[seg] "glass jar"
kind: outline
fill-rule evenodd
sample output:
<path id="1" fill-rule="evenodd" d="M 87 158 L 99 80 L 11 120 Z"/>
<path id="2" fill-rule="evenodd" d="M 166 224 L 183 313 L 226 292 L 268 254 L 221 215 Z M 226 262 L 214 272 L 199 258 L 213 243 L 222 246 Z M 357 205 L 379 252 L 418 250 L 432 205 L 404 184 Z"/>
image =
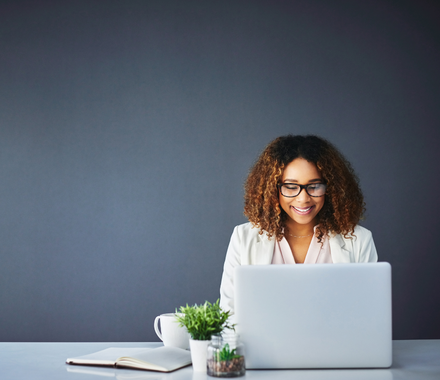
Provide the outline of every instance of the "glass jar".
<path id="1" fill-rule="evenodd" d="M 231 332 L 227 332 L 220 335 L 213 335 L 211 338 L 211 342 L 208 346 L 207 357 L 207 375 L 215 377 L 237 377 L 245 375 L 245 358 L 244 345 L 240 342 L 238 334 Z"/>

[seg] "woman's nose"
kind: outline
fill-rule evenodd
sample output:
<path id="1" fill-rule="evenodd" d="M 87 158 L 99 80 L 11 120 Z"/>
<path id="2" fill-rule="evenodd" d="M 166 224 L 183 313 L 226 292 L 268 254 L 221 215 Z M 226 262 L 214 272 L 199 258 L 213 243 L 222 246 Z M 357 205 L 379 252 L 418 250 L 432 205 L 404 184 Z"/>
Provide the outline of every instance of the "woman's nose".
<path id="1" fill-rule="evenodd" d="M 311 198 L 304 187 L 297 196 L 297 200 L 301 202 L 305 202 L 309 200 Z"/>

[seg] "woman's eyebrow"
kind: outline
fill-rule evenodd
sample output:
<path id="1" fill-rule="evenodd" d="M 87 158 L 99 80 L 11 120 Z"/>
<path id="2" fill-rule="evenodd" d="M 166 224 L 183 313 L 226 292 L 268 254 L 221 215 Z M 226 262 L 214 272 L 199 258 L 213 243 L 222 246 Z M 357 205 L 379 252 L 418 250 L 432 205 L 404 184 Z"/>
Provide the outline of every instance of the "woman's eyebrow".
<path id="1" fill-rule="evenodd" d="M 322 182 L 322 179 L 320 178 L 316 178 L 318 179 L 312 179 L 308 181 L 308 183 L 317 182 Z M 284 179 L 284 182 L 288 182 L 287 181 L 291 182 L 298 183 L 298 180 L 294 179 Z"/>

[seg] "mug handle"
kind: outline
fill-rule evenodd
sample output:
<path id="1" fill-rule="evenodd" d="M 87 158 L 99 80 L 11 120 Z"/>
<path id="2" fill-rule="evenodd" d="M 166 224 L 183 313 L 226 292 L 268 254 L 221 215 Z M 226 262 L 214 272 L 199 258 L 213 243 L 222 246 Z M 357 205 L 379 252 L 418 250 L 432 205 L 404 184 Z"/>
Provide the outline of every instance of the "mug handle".
<path id="1" fill-rule="evenodd" d="M 158 323 L 160 319 L 160 316 L 157 316 L 154 321 L 154 329 L 157 335 L 160 339 L 162 342 L 163 340 L 163 338 L 161 332 L 159 330 Z"/>

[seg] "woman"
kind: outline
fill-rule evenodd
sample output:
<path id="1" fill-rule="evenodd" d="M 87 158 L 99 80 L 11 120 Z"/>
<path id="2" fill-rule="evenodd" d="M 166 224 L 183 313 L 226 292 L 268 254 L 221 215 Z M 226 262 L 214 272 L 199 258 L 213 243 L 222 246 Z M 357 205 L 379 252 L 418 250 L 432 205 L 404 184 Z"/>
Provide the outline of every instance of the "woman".
<path id="1" fill-rule="evenodd" d="M 350 164 L 334 146 L 324 139 L 313 135 L 301 136 L 288 135 L 275 139 L 264 150 L 251 170 L 245 184 L 245 202 L 244 213 L 250 222 L 235 227 L 227 252 L 221 284 L 221 307 L 234 313 L 234 268 L 239 265 L 254 265 L 277 264 L 377 262 L 376 249 L 370 231 L 358 225 L 365 211 L 363 197 L 357 178 Z"/>

